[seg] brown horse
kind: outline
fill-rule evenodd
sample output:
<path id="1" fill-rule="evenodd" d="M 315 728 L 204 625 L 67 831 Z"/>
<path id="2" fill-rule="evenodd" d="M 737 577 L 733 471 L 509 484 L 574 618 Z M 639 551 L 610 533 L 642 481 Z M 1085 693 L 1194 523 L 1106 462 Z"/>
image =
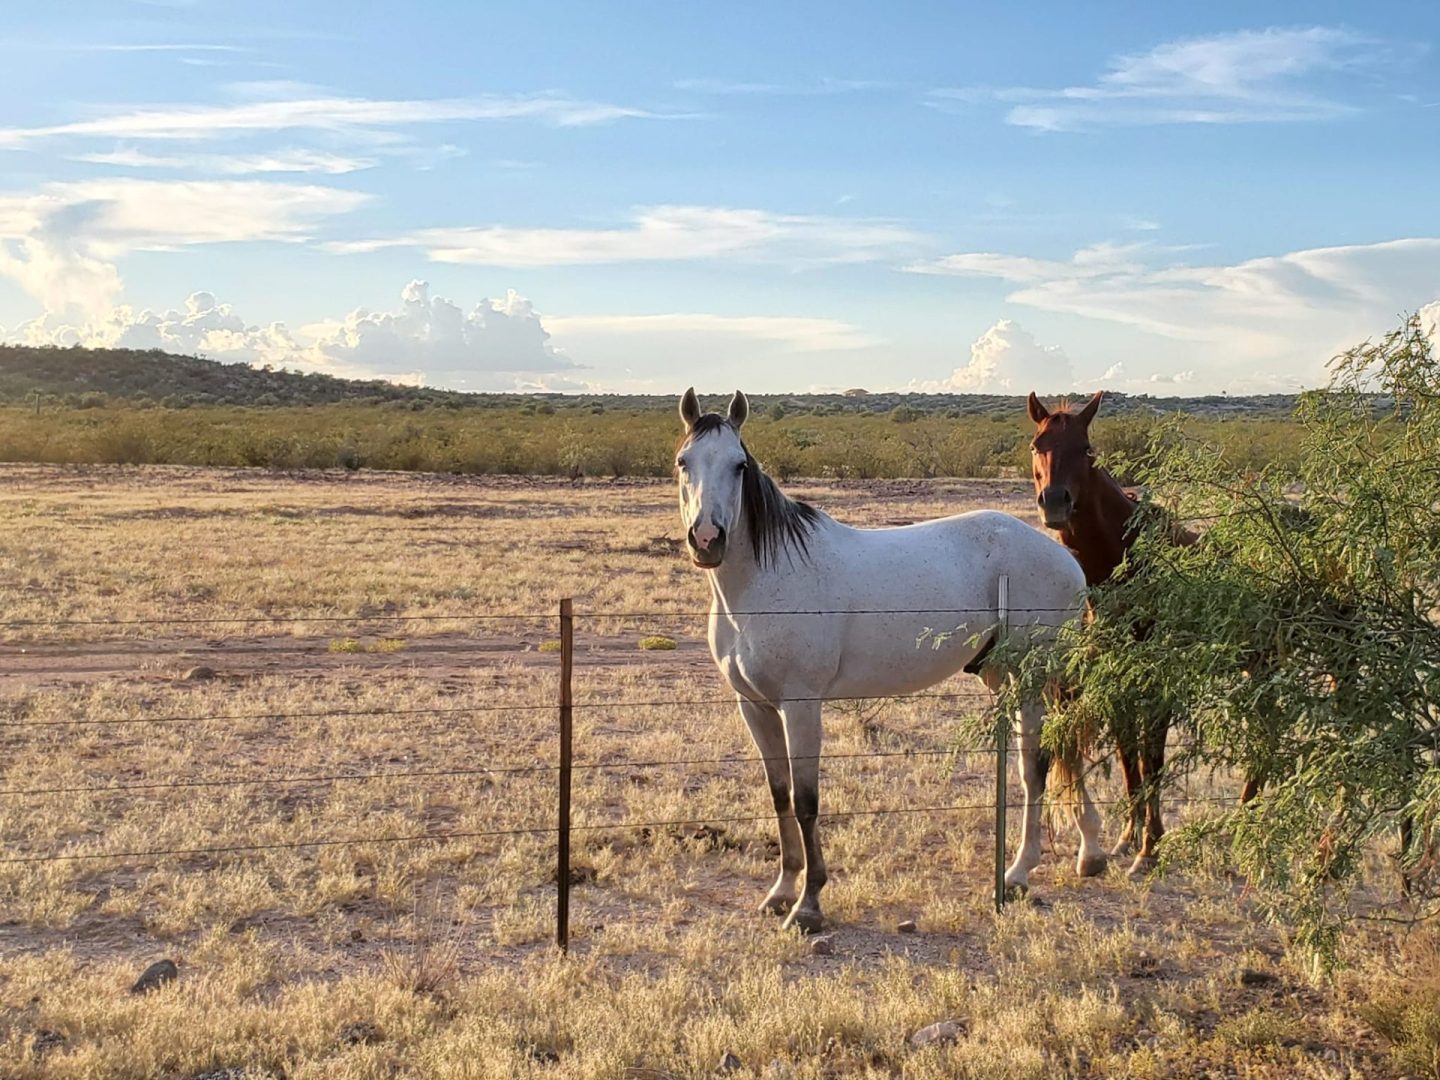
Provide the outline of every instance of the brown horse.
<path id="1" fill-rule="evenodd" d="M 1104 396 L 1101 390 L 1077 413 L 1064 403 L 1054 411 L 1047 410 L 1032 391 L 1028 399 L 1029 416 L 1038 427 L 1031 443 L 1036 498 L 1045 526 L 1057 532 L 1061 543 L 1077 557 L 1092 588 L 1111 579 L 1135 539 L 1130 522 L 1138 507 L 1134 496 L 1096 462 L 1088 431 Z M 1147 873 L 1156 865 L 1156 847 L 1164 832 L 1160 801 L 1170 716 L 1161 714 L 1144 718 L 1131 729 L 1116 732 L 1117 750 L 1125 781 L 1130 812 L 1124 831 L 1112 854 L 1121 855 L 1135 847 L 1136 855 L 1129 872 L 1133 877 Z M 1177 527 L 1172 533 L 1173 542 L 1184 545 L 1196 543 L 1196 535 Z"/>

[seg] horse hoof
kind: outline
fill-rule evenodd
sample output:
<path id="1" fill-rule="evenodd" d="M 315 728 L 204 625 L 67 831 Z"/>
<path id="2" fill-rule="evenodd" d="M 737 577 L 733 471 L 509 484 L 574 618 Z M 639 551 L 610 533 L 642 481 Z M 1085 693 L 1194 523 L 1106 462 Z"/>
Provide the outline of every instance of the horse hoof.
<path id="1" fill-rule="evenodd" d="M 1134 880 L 1142 880 L 1149 876 L 1157 867 L 1158 861 L 1154 856 L 1144 855 L 1138 855 L 1133 862 L 1127 872 L 1127 876 Z"/>
<path id="2" fill-rule="evenodd" d="M 1128 839 L 1122 839 L 1112 847 L 1110 853 L 1111 857 L 1118 859 L 1129 855 L 1133 849 L 1132 841 Z"/>
<path id="3" fill-rule="evenodd" d="M 1103 854 L 1093 854 L 1079 859 L 1077 866 L 1077 873 L 1082 878 L 1096 877 L 1104 874 L 1108 867 L 1108 858 Z"/>
<path id="4" fill-rule="evenodd" d="M 784 923 L 784 929 L 796 928 L 806 935 L 817 933 L 823 929 L 824 923 L 822 914 L 817 910 L 804 910 L 797 907 L 791 911 Z"/>
<path id="5" fill-rule="evenodd" d="M 767 896 L 762 902 L 757 910 L 762 914 L 783 917 L 789 913 L 794 906 L 795 900 L 779 896 Z"/>
<path id="6" fill-rule="evenodd" d="M 1029 891 L 1028 883 L 1024 881 L 1018 881 L 1014 882 L 1006 881 L 1005 894 L 1006 899 L 1011 901 L 1023 899 L 1028 895 Z"/>

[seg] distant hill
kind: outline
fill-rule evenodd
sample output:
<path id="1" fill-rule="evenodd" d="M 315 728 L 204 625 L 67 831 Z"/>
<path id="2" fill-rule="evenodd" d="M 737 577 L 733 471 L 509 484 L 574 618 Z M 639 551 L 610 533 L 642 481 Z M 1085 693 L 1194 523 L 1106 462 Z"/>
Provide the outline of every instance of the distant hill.
<path id="1" fill-rule="evenodd" d="M 95 407 L 112 403 L 145 403 L 173 407 L 216 405 L 260 407 L 321 405 L 341 403 L 391 404 L 416 408 L 494 408 L 541 400 L 559 408 L 673 409 L 676 395 L 473 394 L 432 388 L 403 386 L 380 380 L 352 380 L 321 374 L 265 369 L 149 350 L 61 348 L 0 345 L 0 403 Z M 752 410 L 774 416 L 796 413 L 891 413 L 898 409 L 916 414 L 981 415 L 1023 411 L 1021 395 L 953 394 L 913 394 L 851 390 L 832 394 L 751 394 Z M 1296 401 L 1292 394 L 1233 397 L 1155 398 L 1115 393 L 1107 396 L 1106 414 L 1180 412 L 1206 416 L 1283 417 L 1291 415 Z"/>
<path id="2" fill-rule="evenodd" d="M 346 401 L 440 401 L 466 396 L 450 392 L 403 386 L 381 380 L 365 381 L 223 363 L 156 350 L 96 349 L 16 346 L 0 346 L 0 401 L 17 402 L 33 401 L 36 394 L 77 405 L 89 394 L 91 404 L 99 403 L 94 396 L 123 401 L 146 400 L 162 404 L 281 405 L 328 404 Z"/>

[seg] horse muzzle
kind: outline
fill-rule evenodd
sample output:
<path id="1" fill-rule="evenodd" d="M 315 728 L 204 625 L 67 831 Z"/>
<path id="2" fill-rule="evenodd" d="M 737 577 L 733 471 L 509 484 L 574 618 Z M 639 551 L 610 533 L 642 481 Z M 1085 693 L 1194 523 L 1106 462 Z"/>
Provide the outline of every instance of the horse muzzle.
<path id="1" fill-rule="evenodd" d="M 1051 486 L 1042 490 L 1037 498 L 1043 521 L 1046 527 L 1053 530 L 1059 530 L 1068 526 L 1074 511 L 1074 500 L 1069 490 L 1059 486 Z"/>
<path id="2" fill-rule="evenodd" d="M 711 524 L 699 526 L 693 526 L 687 531 L 686 539 L 692 562 L 699 567 L 712 569 L 719 566 L 723 561 L 726 549 L 726 532 L 724 528 Z"/>

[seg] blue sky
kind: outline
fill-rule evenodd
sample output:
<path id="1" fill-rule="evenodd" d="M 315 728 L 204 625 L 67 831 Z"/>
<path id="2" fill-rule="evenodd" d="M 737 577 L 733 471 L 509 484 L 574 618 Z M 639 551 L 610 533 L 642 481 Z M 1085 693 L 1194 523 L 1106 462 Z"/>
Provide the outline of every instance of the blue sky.
<path id="1" fill-rule="evenodd" d="M 1327 357 L 1439 298 L 1440 7 L 1432 3 L 1135 5 L 553 3 L 409 5 L 110 0 L 40 5 L 10 13 L 0 47 L 8 92 L 0 98 L 0 321 L 6 339 L 164 347 L 222 358 L 479 389 L 802 390 L 842 387 L 1064 391 L 1097 387 L 1162 394 L 1283 389 L 1322 382 Z"/>

